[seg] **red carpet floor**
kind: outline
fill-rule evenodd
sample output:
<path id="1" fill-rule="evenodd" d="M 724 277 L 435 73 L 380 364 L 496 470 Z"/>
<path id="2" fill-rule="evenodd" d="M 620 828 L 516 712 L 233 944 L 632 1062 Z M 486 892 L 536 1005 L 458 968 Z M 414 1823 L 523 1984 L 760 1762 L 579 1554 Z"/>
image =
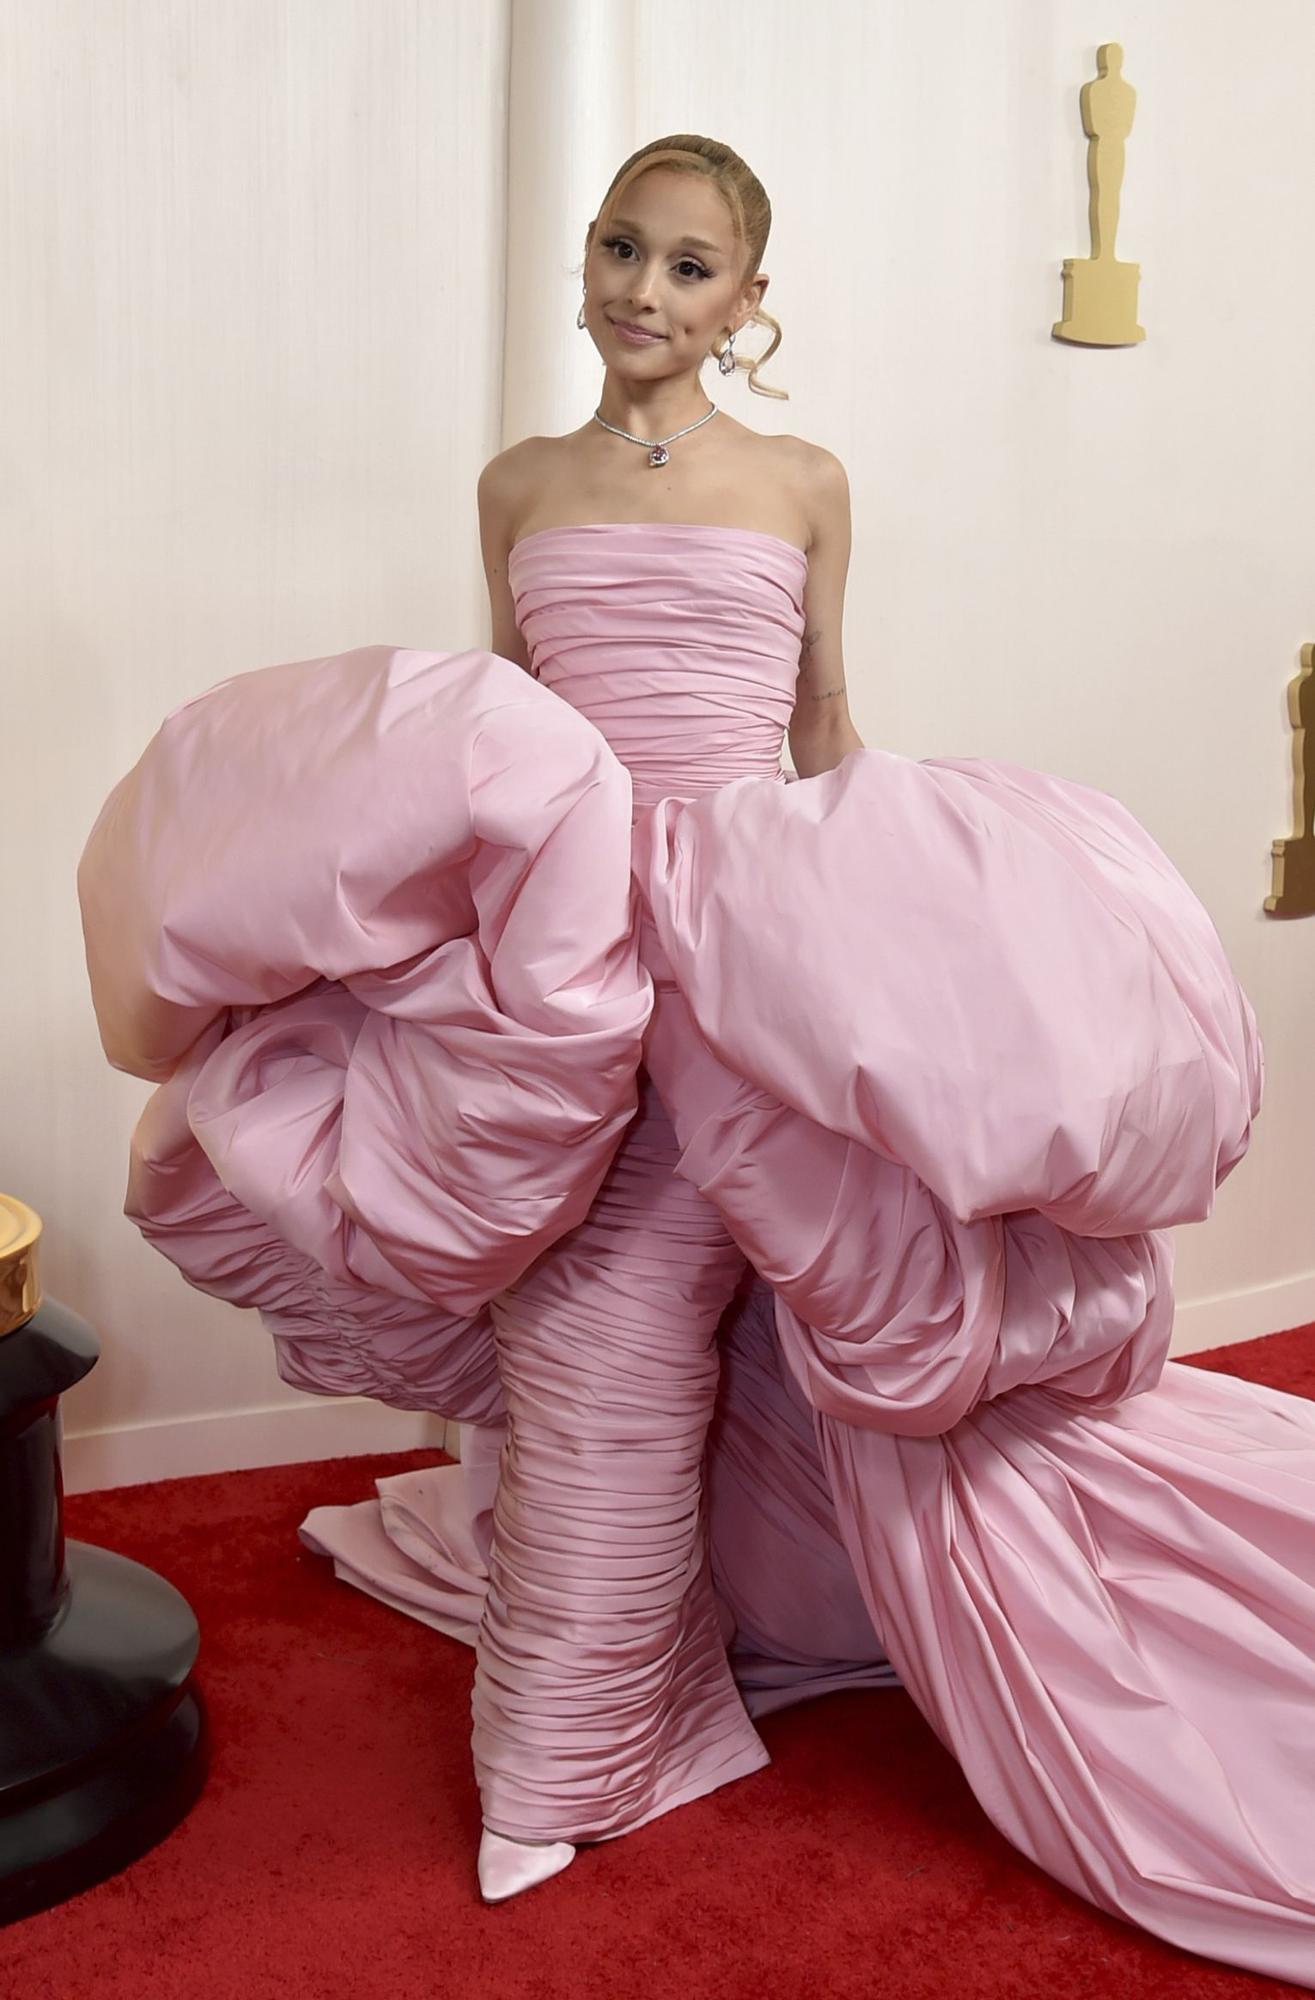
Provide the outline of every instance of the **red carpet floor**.
<path id="1" fill-rule="evenodd" d="M 501 1908 L 479 1903 L 473 1869 L 479 1817 L 468 1748 L 471 1652 L 333 1579 L 330 1563 L 301 1549 L 295 1529 L 310 1505 L 368 1497 L 375 1476 L 434 1460 L 418 1451 L 182 1480 L 70 1499 L 68 1535 L 119 1550 L 160 1570 L 190 1598 L 203 1634 L 197 1673 L 214 1729 L 214 1763 L 206 1790 L 184 1823 L 131 1868 L 60 1906 L 0 1930 L 0 1996 L 42 2000 L 410 2000 L 488 1995 L 504 2000 L 762 2000 L 763 1995 L 980 2000 L 1310 1998 L 1301 1990 L 1184 1954 L 1090 1908 L 1017 1855 L 984 1817 L 952 1761 L 900 1690 L 831 1696 L 764 1721 L 773 1766 L 621 1840 L 584 1850 L 563 1877 Z M 1315 1396 L 1315 1326 L 1200 1355 L 1194 1363 Z"/>

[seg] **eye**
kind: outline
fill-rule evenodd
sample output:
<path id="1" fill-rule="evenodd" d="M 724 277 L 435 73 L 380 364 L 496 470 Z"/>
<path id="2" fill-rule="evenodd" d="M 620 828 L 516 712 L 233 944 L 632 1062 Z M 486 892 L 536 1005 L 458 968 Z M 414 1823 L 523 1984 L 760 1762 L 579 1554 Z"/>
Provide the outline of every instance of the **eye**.
<path id="1" fill-rule="evenodd" d="M 712 274 L 694 257 L 685 257 L 680 260 L 676 268 L 691 267 L 699 280 L 708 279 Z M 623 247 L 630 250 L 634 247 L 627 238 L 616 236 L 603 239 L 605 248 L 619 251 Z"/>

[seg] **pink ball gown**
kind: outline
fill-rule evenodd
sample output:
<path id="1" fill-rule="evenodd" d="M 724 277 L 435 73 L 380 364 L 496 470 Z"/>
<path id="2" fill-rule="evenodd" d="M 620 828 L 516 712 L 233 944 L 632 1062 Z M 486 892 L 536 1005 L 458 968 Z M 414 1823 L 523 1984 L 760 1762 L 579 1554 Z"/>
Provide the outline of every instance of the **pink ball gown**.
<path id="1" fill-rule="evenodd" d="M 1255 1020 L 1205 912 L 1156 844 L 1111 797 L 1015 765 L 855 751 L 822 776 L 786 783 L 779 762 L 801 648 L 805 553 L 770 533 L 699 525 L 597 523 L 534 532 L 512 551 L 510 576 L 537 679 L 494 655 L 372 648 L 240 674 L 175 710 L 96 820 L 78 875 L 93 995 L 109 1060 L 159 1084 L 134 1134 L 126 1212 L 196 1287 L 261 1311 L 289 1383 L 441 1412 L 472 1426 L 466 1463 L 392 1482 L 364 1509 L 315 1509 L 302 1532 L 362 1585 L 476 1644 L 473 1749 L 487 1826 L 512 1838 L 611 1838 L 766 1762 L 752 1716 L 825 1688 L 899 1679 L 1010 1841 L 1090 1902 L 1191 1951 L 1315 1988 L 1315 1408 L 1302 1399 L 1171 1362 L 1170 1225 L 1204 1218 L 1246 1148 L 1263 1078 Z"/>

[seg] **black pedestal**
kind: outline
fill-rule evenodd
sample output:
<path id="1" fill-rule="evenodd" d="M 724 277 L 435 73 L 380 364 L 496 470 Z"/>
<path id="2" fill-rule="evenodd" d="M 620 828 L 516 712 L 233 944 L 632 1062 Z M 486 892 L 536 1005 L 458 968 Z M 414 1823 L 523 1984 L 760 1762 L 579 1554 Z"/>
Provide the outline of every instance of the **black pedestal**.
<path id="1" fill-rule="evenodd" d="M 69 1310 L 49 1300 L 18 1330 L 0 1339 L 0 1923 L 46 1908 L 117 1871 L 161 1839 L 186 1813 L 204 1784 L 209 1748 L 204 1706 L 189 1679 L 200 1642 L 195 1618 L 182 1595 L 153 1571 L 119 1554 L 63 1538 L 59 1396 L 92 1368 L 100 1351 L 90 1326 Z"/>

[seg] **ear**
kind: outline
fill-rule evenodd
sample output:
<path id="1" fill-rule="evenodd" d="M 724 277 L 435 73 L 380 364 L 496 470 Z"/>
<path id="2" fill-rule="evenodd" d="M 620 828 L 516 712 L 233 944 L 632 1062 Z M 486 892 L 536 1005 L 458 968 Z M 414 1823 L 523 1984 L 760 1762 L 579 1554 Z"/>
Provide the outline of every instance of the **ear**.
<path id="1" fill-rule="evenodd" d="M 743 294 L 744 314 L 745 321 L 751 319 L 762 301 L 770 281 L 768 274 L 758 272 Z"/>

